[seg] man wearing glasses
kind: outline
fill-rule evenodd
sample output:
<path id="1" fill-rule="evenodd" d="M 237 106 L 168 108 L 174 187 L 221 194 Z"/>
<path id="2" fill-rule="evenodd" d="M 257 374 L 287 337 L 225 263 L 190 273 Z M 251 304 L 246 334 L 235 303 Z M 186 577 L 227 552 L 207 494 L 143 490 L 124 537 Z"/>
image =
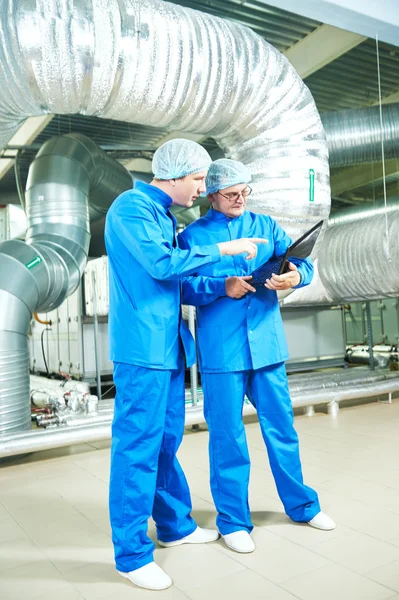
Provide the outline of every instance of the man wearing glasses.
<path id="1" fill-rule="evenodd" d="M 263 287 L 255 289 L 250 282 L 250 273 L 273 255 L 282 256 L 293 241 L 271 217 L 246 211 L 247 199 L 251 192 L 249 171 L 242 163 L 227 159 L 214 161 L 209 169 L 206 184 L 211 207 L 206 216 L 188 226 L 179 236 L 179 246 L 183 248 L 232 240 L 242 237 L 268 238 L 269 244 L 259 248 L 258 257 L 250 265 L 239 256 L 222 258 L 220 262 L 208 265 L 201 272 L 202 277 L 188 277 L 183 282 L 183 303 L 197 305 L 197 335 L 201 376 L 204 393 L 204 410 L 210 437 L 210 460 L 211 488 L 217 511 L 217 526 L 227 545 L 236 552 L 252 552 L 256 547 L 249 533 L 253 530 L 248 503 L 250 464 L 242 413 L 245 394 L 256 408 L 275 483 L 287 515 L 295 521 L 308 523 L 314 527 L 326 530 L 334 529 L 335 523 L 320 510 L 317 493 L 303 482 L 297 435 L 293 425 L 293 414 L 284 362 L 289 357 L 277 297 L 277 291 L 308 285 L 314 275 L 311 260 L 292 259 L 288 273 L 272 276 Z"/>

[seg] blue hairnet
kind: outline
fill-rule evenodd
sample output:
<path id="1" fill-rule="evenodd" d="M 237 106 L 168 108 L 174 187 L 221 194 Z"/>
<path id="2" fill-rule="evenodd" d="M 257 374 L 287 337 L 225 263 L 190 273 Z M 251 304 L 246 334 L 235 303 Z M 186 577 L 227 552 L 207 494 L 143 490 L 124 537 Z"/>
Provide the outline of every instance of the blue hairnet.
<path id="1" fill-rule="evenodd" d="M 155 178 L 162 180 L 178 179 L 190 174 L 202 171 L 207 171 L 212 161 L 207 151 L 200 145 L 194 141 L 178 138 L 167 142 L 158 148 L 154 154 L 152 162 L 152 170 Z"/>
<path id="2" fill-rule="evenodd" d="M 211 194 L 237 184 L 248 183 L 251 181 L 251 175 L 249 170 L 243 163 L 229 159 L 218 159 L 212 163 L 209 169 L 206 181 L 207 194 Z"/>

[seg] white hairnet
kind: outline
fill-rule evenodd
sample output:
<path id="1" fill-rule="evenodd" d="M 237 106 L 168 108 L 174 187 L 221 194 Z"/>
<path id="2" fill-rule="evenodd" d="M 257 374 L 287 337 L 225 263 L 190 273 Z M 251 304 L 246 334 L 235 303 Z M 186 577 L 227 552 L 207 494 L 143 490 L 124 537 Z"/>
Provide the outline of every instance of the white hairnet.
<path id="1" fill-rule="evenodd" d="M 201 171 L 207 171 L 212 161 L 207 151 L 200 145 L 194 141 L 178 138 L 169 141 L 160 146 L 154 154 L 152 162 L 152 170 L 155 178 L 162 180 L 178 179 L 187 175 Z"/>
<path id="2" fill-rule="evenodd" d="M 216 193 L 218 191 L 237 184 L 248 183 L 251 181 L 251 175 L 249 170 L 243 163 L 229 159 L 218 159 L 210 166 L 206 180 L 206 188 L 208 194 Z"/>

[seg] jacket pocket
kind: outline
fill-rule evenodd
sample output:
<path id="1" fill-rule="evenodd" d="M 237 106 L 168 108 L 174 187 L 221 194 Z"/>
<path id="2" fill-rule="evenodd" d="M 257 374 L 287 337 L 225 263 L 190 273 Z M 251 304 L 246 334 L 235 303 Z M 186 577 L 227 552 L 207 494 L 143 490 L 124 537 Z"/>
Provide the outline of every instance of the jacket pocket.
<path id="1" fill-rule="evenodd" d="M 131 312 L 130 335 L 126 345 L 127 353 L 131 356 L 133 363 L 143 365 L 148 364 L 149 367 L 164 367 L 167 329 L 167 320 L 164 316 L 143 312 L 145 311 L 133 310 Z"/>
<path id="2" fill-rule="evenodd" d="M 225 362 L 224 345 L 223 332 L 221 326 L 213 326 L 211 327 L 199 327 L 197 331 L 198 344 L 200 363 L 201 369 L 205 371 L 222 371 L 225 367 Z"/>

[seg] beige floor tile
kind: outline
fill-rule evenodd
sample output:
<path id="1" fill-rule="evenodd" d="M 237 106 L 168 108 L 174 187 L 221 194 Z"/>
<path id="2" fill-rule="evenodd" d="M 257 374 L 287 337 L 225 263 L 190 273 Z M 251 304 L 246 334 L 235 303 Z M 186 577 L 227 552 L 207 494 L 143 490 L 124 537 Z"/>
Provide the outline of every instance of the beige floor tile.
<path id="1" fill-rule="evenodd" d="M 340 526 L 334 533 L 336 534 L 329 537 L 327 531 L 322 541 L 310 547 L 310 550 L 358 573 L 363 574 L 370 570 L 392 562 L 399 559 L 399 549 L 393 545 L 374 538 L 359 532 Z"/>
<path id="2" fill-rule="evenodd" d="M 318 491 L 323 509 L 339 524 L 334 532 L 324 532 L 292 523 L 286 516 L 276 491 L 258 422 L 247 420 L 246 430 L 252 465 L 249 495 L 257 550 L 252 555 L 239 555 L 228 550 L 221 541 L 205 546 L 183 546 L 166 550 L 157 548 L 156 559 L 175 579 L 175 587 L 161 593 L 164 599 L 184 600 L 189 596 L 195 600 L 248 595 L 279 600 L 293 596 L 306 600 L 368 600 L 399 599 L 396 574 L 399 569 L 399 441 L 397 434 L 399 400 L 391 406 L 372 404 L 342 409 L 336 420 L 318 412 L 313 419 L 298 415 L 294 422 L 299 435 L 305 482 Z M 0 598 L 7 600 L 55 600 L 122 600 L 160 593 L 139 590 L 118 576 L 115 571 L 108 514 L 109 440 L 97 443 L 33 454 L 26 457 L 3 461 L 0 467 L 0 563 Z M 178 454 L 192 489 L 193 515 L 199 525 L 214 528 L 216 515 L 209 486 L 208 433 L 204 427 L 200 432 L 187 432 Z M 156 535 L 154 523 L 150 520 L 149 535 L 155 541 Z M 39 565 L 37 583 L 32 572 L 33 565 Z"/>
<path id="3" fill-rule="evenodd" d="M 109 521 L 108 492 L 107 492 L 106 496 L 103 491 L 99 496 L 95 498 L 95 501 L 89 501 L 85 499 L 77 500 L 79 501 L 74 500 L 72 506 L 74 510 L 83 515 L 89 520 L 93 522 L 100 521 Z"/>
<path id="4" fill-rule="evenodd" d="M 347 457 L 329 453 L 324 451 L 300 446 L 300 454 L 305 472 L 307 465 L 312 465 L 317 466 L 323 469 L 327 469 L 331 472 L 340 473 L 344 473 L 345 469 L 348 463 Z"/>
<path id="5" fill-rule="evenodd" d="M 255 528 L 251 534 L 256 544 L 256 551 L 250 554 L 241 554 L 234 552 L 225 546 L 221 540 L 217 542 L 217 549 L 262 576 L 277 584 L 279 584 L 291 577 L 313 571 L 330 564 L 330 561 L 300 546 L 271 533 L 272 527 L 269 528 Z"/>
<path id="6" fill-rule="evenodd" d="M 251 513 L 251 519 L 253 524 L 260 527 L 268 526 L 282 521 L 286 522 L 287 521 L 292 522 L 285 514 L 284 509 L 280 500 L 266 496 L 254 496 L 250 495 L 249 502 Z"/>
<path id="7" fill-rule="evenodd" d="M 249 492 L 250 496 L 260 496 L 265 495 L 278 500 L 278 495 L 274 481 L 270 473 L 268 473 L 265 469 L 261 469 L 252 464 L 250 473 Z"/>
<path id="8" fill-rule="evenodd" d="M 243 600 L 243 598 L 247 598 L 251 600 L 263 600 L 267 599 L 274 600 L 295 600 L 296 597 L 251 570 L 248 569 L 227 577 L 219 578 L 209 583 L 197 587 L 187 591 L 188 596 L 194 600 L 219 600 L 226 597 L 230 600 Z"/>
<path id="9" fill-rule="evenodd" d="M 91 448 L 102 449 L 110 449 L 111 445 L 111 440 L 109 439 L 105 440 L 100 440 L 96 442 L 90 442 L 90 444 Z"/>
<path id="10" fill-rule="evenodd" d="M 249 450 L 251 465 L 263 470 L 268 474 L 267 476 L 270 482 L 273 483 L 273 477 L 270 468 L 269 459 L 268 461 L 268 456 L 265 446 L 263 449 L 255 448 L 250 447 Z"/>
<path id="11" fill-rule="evenodd" d="M 126 581 L 116 572 L 114 564 L 97 562 L 99 563 L 90 564 L 71 569 L 67 573 L 67 578 L 82 595 L 86 600 L 98 600 L 107 596 L 113 596 L 114 600 L 125 597 L 122 595 L 130 590 Z"/>
<path id="12" fill-rule="evenodd" d="M 289 591 L 302 600 L 385 600 L 392 597 L 396 592 L 340 566 L 332 564 L 307 574 L 292 578 L 280 585 L 288 591 Z"/>
<path id="13" fill-rule="evenodd" d="M 82 515 L 78 514 L 77 516 L 69 517 L 63 520 L 61 514 L 58 520 L 47 523 L 33 523 L 29 529 L 29 534 L 33 541 L 40 546 L 55 546 L 64 545 L 65 547 L 72 546 L 79 546 L 95 547 L 101 544 L 105 546 L 109 546 L 109 537 L 104 533 L 95 525 Z"/>
<path id="14" fill-rule="evenodd" d="M 14 509 L 18 508 L 22 508 L 27 506 L 32 507 L 39 505 L 52 500 L 59 500 L 60 496 L 57 492 L 48 485 L 47 481 L 41 480 L 35 482 L 34 484 L 28 485 L 22 480 L 18 480 L 18 482 L 7 482 L 7 486 L 0 491 L 0 502 L 9 512 Z M 69 481 L 73 481 L 72 477 Z"/>
<path id="15" fill-rule="evenodd" d="M 369 578 L 390 588 L 398 592 L 399 592 L 399 560 L 385 565 L 367 572 L 365 575 Z"/>
<path id="16" fill-rule="evenodd" d="M 343 494 L 337 494 L 333 492 L 320 489 L 320 494 L 323 510 L 339 523 L 347 527 L 361 532 L 384 541 L 390 541 L 399 536 L 399 515 L 381 508 L 378 509 L 363 502 L 349 498 Z"/>
<path id="17" fill-rule="evenodd" d="M 11 514 L 5 507 L 0 504 L 0 522 L 7 519 L 10 519 L 11 515 Z"/>
<path id="18" fill-rule="evenodd" d="M 102 519 L 92 521 L 95 526 L 99 528 L 102 532 L 106 533 L 110 538 L 112 534 L 112 532 L 109 517 L 105 518 L 107 519 L 100 518 Z"/>
<path id="19" fill-rule="evenodd" d="M 207 528 L 216 529 L 216 519 L 217 513 L 214 504 L 206 501 L 193 495 L 191 496 L 193 509 L 191 514 L 198 526 Z"/>
<path id="20" fill-rule="evenodd" d="M 266 527 L 270 532 L 305 548 L 313 550 L 313 548 L 316 544 L 331 540 L 331 539 L 341 535 L 341 526 L 338 526 L 335 530 L 329 531 L 323 531 L 312 527 L 305 523 L 296 523 L 287 517 L 285 515 L 285 518 L 271 523 Z"/>
<path id="21" fill-rule="evenodd" d="M 327 468 L 327 464 L 323 467 L 307 463 L 303 463 L 302 466 L 303 475 L 305 484 L 317 489 L 320 483 L 330 480 L 332 476 L 333 477 L 340 473 Z"/>
<path id="22" fill-rule="evenodd" d="M 345 474 L 340 474 L 323 483 L 319 486 L 321 490 L 333 491 L 334 493 L 338 493 L 355 500 L 361 501 L 368 505 L 391 511 L 399 515 L 399 490 L 380 485 L 374 482 L 368 481 L 352 476 Z"/>
<path id="23" fill-rule="evenodd" d="M 203 470 L 195 466 L 191 466 L 185 469 L 186 478 L 187 478 L 191 492 L 194 495 L 209 503 L 213 503 L 213 500 L 210 489 L 209 476 L 209 472 Z"/>
<path id="24" fill-rule="evenodd" d="M 108 498 L 108 484 L 85 470 L 75 465 L 75 476 L 67 478 L 61 475 L 49 478 L 46 482 L 52 489 L 64 499 L 72 504 L 82 502 L 83 500 L 87 502 L 93 500 L 95 501 L 99 498 Z M 74 480 L 74 485 L 71 485 L 71 480 Z"/>
<path id="25" fill-rule="evenodd" d="M 29 537 L 22 527 L 11 517 L 0 521 L 0 544 L 4 544 L 8 542 L 12 542 L 16 540 L 25 540 Z"/>
<path id="26" fill-rule="evenodd" d="M 183 545 L 167 549 L 157 549 L 154 554 L 155 561 L 171 576 L 177 587 L 186 593 L 196 587 L 207 584 L 222 577 L 227 577 L 244 570 L 244 566 L 230 557 L 218 551 L 216 547 L 216 543 L 193 545 Z"/>
<path id="27" fill-rule="evenodd" d="M 70 598 L 74 600 L 78 597 L 74 586 L 66 581 L 60 572 L 48 561 L 39 561 L 15 568 L 0 572 L 0 597 L 9 600 L 28 600 L 40 598 Z"/>
<path id="28" fill-rule="evenodd" d="M 86 600 L 126 600 L 138 598 L 159 597 L 160 592 L 152 592 L 148 590 L 139 589 L 117 573 L 113 564 L 97 564 L 89 565 L 76 569 L 74 569 L 68 573 L 68 579 L 78 590 Z M 177 600 L 184 600 L 188 597 L 174 585 L 172 588 L 162 591 L 162 598 Z"/>
<path id="29" fill-rule="evenodd" d="M 56 476 L 59 475 L 62 464 L 62 470 L 65 475 L 73 475 L 76 470 L 76 466 L 68 458 L 62 457 L 57 457 L 57 449 L 53 449 L 54 456 L 45 460 L 39 460 L 40 453 L 34 453 L 26 457 L 25 463 L 22 458 L 18 458 L 18 462 L 14 465 L 7 462 L 8 466 L 2 466 L 0 470 L 0 482 L 7 482 L 7 488 L 14 487 L 19 484 L 21 488 L 21 484 L 25 486 L 34 484 L 39 479 Z M 31 456 L 36 457 L 36 461 L 28 460 Z"/>
<path id="30" fill-rule="evenodd" d="M 380 485 L 394 488 L 395 490 L 399 490 L 399 471 L 394 471 L 393 468 L 389 469 L 386 469 L 385 466 L 380 465 L 379 469 L 376 465 L 372 470 L 369 463 L 369 468 L 363 473 L 357 472 L 359 478 L 376 483 Z M 397 452 L 399 455 L 399 447 Z"/>
<path id="31" fill-rule="evenodd" d="M 108 537 L 108 544 L 104 545 L 104 538 L 99 538 L 96 544 L 96 538 L 91 537 L 86 546 L 84 542 L 79 546 L 70 544 L 66 545 L 61 544 L 40 546 L 40 548 L 48 560 L 50 560 L 63 575 L 68 579 L 68 573 L 74 569 L 90 565 L 101 564 L 106 564 L 114 566 L 114 557 L 112 543 Z"/>
<path id="32" fill-rule="evenodd" d="M 246 424 L 246 430 L 247 442 L 250 449 L 258 449 L 258 450 L 266 453 L 265 445 L 260 428 L 259 424 L 256 422 L 250 424 Z"/>
<path id="33" fill-rule="evenodd" d="M 44 522 L 47 524 L 56 521 L 60 521 L 64 522 L 68 519 L 79 516 L 79 512 L 70 504 L 60 497 L 57 499 L 52 499 L 48 501 L 44 501 L 40 504 L 37 503 L 32 506 L 16 507 L 10 507 L 8 509 L 13 517 L 27 533 L 34 532 L 43 527 Z"/>
<path id="34" fill-rule="evenodd" d="M 98 599 L 99 600 L 152 600 L 150 599 L 157 600 L 181 600 L 186 600 L 190 597 L 174 585 L 166 590 L 158 591 L 153 591 L 139 588 L 126 581 L 125 582 L 124 588 L 118 588 L 118 596 L 115 596 L 115 594 L 107 595 Z"/>
<path id="35" fill-rule="evenodd" d="M 38 562 L 41 560 L 48 560 L 42 550 L 29 539 L 19 539 L 0 544 L 0 573 L 5 570 L 10 569 L 33 562 Z"/>

